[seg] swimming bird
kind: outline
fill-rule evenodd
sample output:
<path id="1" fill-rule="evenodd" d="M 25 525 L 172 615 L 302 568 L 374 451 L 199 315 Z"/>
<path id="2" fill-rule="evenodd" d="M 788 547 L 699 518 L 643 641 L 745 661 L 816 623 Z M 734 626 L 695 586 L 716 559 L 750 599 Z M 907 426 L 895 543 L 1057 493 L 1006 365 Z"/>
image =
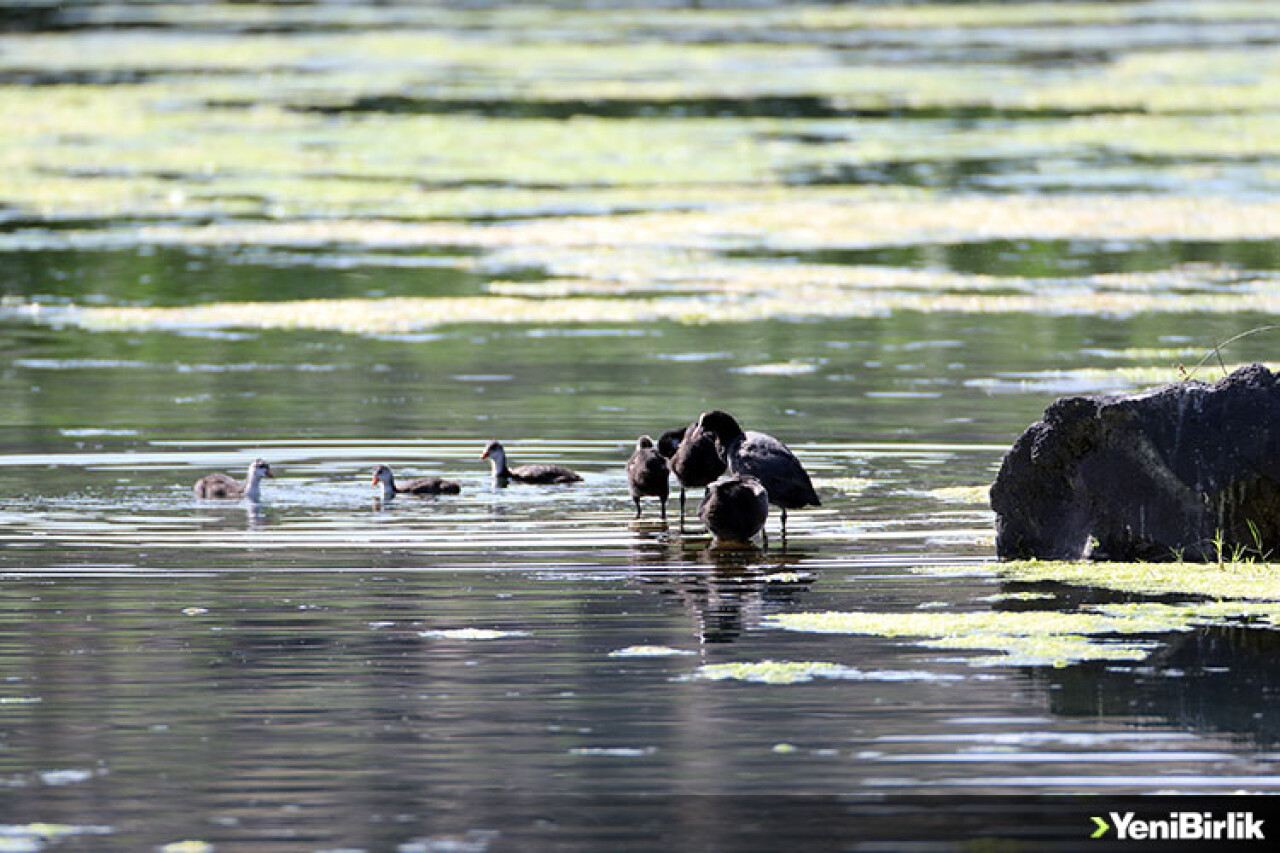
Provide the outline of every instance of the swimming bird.
<path id="1" fill-rule="evenodd" d="M 701 414 L 697 424 L 698 428 L 715 436 L 719 443 L 730 472 L 756 477 L 768 492 L 769 502 L 781 508 L 782 533 L 785 539 L 787 510 L 820 505 L 820 501 L 813 487 L 809 476 L 794 453 L 780 441 L 770 435 L 753 431 L 743 431 L 735 419 L 726 412 L 715 410 Z"/>
<path id="2" fill-rule="evenodd" d="M 535 484 L 553 484 L 577 482 L 583 480 L 579 474 L 563 466 L 552 464 L 535 464 L 519 466 L 512 468 L 508 467 L 505 450 L 501 443 L 495 440 L 487 444 L 480 458 L 490 460 L 495 480 L 504 483 L 510 480 L 522 483 Z"/>
<path id="3" fill-rule="evenodd" d="M 726 471 L 726 463 L 717 445 L 715 436 L 695 423 L 681 431 L 672 429 L 661 436 L 659 446 L 674 447 L 670 460 L 670 467 L 680 485 L 680 523 L 683 530 L 686 494 L 686 489 L 706 487 Z"/>
<path id="4" fill-rule="evenodd" d="M 658 498 L 662 521 L 666 520 L 665 506 L 669 495 L 669 476 L 670 472 L 667 460 L 660 453 L 649 435 L 641 435 L 637 442 L 636 447 L 627 464 L 629 490 L 636 507 L 636 519 L 641 517 L 641 496 L 652 496 Z"/>
<path id="5" fill-rule="evenodd" d="M 381 487 L 381 498 L 384 502 L 392 500 L 397 494 L 421 495 L 454 494 L 460 493 L 460 484 L 433 476 L 410 479 L 401 483 L 397 483 L 391 470 L 388 466 L 380 464 L 373 469 L 373 484 Z"/>
<path id="6" fill-rule="evenodd" d="M 246 479 L 243 483 L 224 473 L 216 473 L 200 478 L 194 485 L 193 490 L 196 497 L 204 499 L 232 499 L 245 498 L 257 502 L 260 498 L 260 483 L 264 477 L 275 478 L 268 463 L 261 459 L 256 459 L 248 468 Z"/>
<path id="7" fill-rule="evenodd" d="M 769 511 L 769 496 L 765 488 L 757 478 L 748 475 L 730 474 L 716 480 L 708 486 L 699 508 L 699 516 L 718 542 L 745 543 L 763 530 Z"/>

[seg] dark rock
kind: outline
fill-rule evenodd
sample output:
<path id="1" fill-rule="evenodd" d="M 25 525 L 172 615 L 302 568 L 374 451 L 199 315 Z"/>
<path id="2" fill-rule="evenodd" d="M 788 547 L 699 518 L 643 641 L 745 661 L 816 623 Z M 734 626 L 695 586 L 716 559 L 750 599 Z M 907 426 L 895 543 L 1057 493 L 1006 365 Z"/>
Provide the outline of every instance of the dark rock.
<path id="1" fill-rule="evenodd" d="M 1214 560 L 1235 555 L 1261 557 L 1280 555 L 1280 377 L 1258 364 L 1243 367 L 1213 385 L 1189 380 L 1131 396 L 1084 396 L 1060 398 L 1046 409 L 1043 419 L 1027 428 L 1006 456 L 991 491 L 991 504 L 997 515 L 997 554 L 1006 559 Z"/>

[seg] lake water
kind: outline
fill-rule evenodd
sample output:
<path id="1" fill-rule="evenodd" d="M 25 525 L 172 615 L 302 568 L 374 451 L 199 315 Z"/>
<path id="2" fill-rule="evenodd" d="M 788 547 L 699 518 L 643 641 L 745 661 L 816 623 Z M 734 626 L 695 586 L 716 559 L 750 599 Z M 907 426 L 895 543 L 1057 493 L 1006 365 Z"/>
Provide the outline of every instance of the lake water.
<path id="1" fill-rule="evenodd" d="M 879 8 L 549 10 L 525 7 L 97 3 L 76 7 L 1 4 L 0 73 L 11 175 L 0 194 L 0 850 L 442 850 L 747 848 L 743 826 L 794 832 L 796 814 L 837 804 L 831 838 L 850 830 L 849 804 L 895 802 L 922 815 L 961 796 L 1278 792 L 1277 633 L 1266 619 L 1205 621 L 1193 630 L 1142 634 L 1137 658 L 954 647 L 911 632 L 795 631 L 794 614 L 1076 614 L 1147 598 L 1113 589 L 1013 581 L 994 563 L 993 518 L 983 495 L 1011 441 L 1059 394 L 1135 389 L 1180 377 L 1223 340 L 1271 321 L 1280 264 L 1278 16 L 1268 4 L 1150 4 L 1150 15 L 1033 6 Z M 788 442 L 813 476 L 823 506 L 790 513 L 785 543 L 772 515 L 767 548 L 714 549 L 689 509 L 685 530 L 629 503 L 624 466 L 636 438 L 685 424 L 714 407 Z M 577 485 L 496 487 L 478 456 L 488 439 L 502 438 L 514 463 L 556 461 L 583 472 Z M 190 484 L 215 469 L 238 475 L 257 456 L 276 469 L 259 504 L 196 501 Z M 376 503 L 369 472 L 376 465 L 459 480 L 461 495 Z M 1222 67 L 1213 98 L 1164 88 L 1165 63 Z M 1276 337 L 1262 332 L 1222 351 L 1227 364 L 1269 358 Z"/>

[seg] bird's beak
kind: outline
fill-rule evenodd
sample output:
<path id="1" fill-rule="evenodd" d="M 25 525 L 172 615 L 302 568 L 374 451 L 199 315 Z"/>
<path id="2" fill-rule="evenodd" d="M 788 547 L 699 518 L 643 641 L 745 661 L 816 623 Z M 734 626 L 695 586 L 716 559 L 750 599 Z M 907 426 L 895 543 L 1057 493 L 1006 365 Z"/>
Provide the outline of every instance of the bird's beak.
<path id="1" fill-rule="evenodd" d="M 489 452 L 487 449 L 480 455 L 479 459 L 485 459 L 489 457 Z"/>
<path id="2" fill-rule="evenodd" d="M 376 486 L 379 482 L 378 476 L 374 476 L 372 479 L 372 484 Z"/>
<path id="3" fill-rule="evenodd" d="M 274 478 L 274 474 L 270 468 L 267 468 L 263 476 L 270 478 Z"/>

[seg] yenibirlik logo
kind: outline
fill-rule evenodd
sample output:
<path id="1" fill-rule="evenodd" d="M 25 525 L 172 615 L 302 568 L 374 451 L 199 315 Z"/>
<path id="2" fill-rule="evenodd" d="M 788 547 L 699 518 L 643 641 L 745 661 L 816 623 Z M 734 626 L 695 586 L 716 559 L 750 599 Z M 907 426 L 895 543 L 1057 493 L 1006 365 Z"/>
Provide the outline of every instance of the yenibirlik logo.
<path id="1" fill-rule="evenodd" d="M 1230 812 L 1223 818 L 1216 818 L 1213 812 L 1170 812 L 1167 819 L 1139 819 L 1134 812 L 1109 812 L 1110 824 L 1104 818 L 1095 816 L 1091 818 L 1096 827 L 1090 838 L 1103 838 L 1114 827 L 1116 840 L 1211 840 L 1244 841 L 1265 840 L 1263 829 L 1264 820 L 1253 816 L 1252 812 Z"/>

